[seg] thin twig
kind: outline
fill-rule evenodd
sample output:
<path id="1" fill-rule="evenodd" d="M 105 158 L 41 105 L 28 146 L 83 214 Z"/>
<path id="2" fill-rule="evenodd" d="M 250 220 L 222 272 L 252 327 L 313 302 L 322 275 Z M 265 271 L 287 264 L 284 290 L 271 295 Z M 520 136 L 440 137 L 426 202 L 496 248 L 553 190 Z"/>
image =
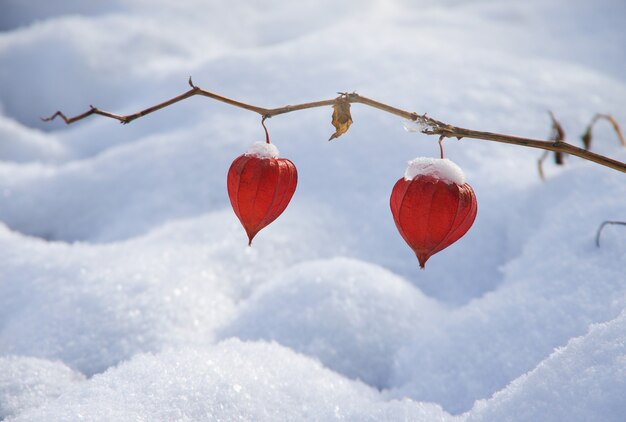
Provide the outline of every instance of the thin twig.
<path id="1" fill-rule="evenodd" d="M 600 239 L 601 233 L 604 227 L 609 224 L 614 225 L 622 225 L 626 226 L 626 222 L 618 221 L 604 221 L 600 226 L 598 229 L 596 236 L 596 243 L 597 247 L 600 247 Z"/>
<path id="2" fill-rule="evenodd" d="M 269 109 L 248 104 L 216 94 L 198 87 L 189 79 L 190 90 L 171 99 L 140 111 L 129 115 L 119 115 L 101 110 L 93 106 L 85 113 L 68 118 L 59 110 L 51 116 L 41 120 L 48 121 L 60 116 L 68 125 L 72 123 L 85 118 L 92 114 L 96 114 L 115 119 L 124 124 L 195 95 L 203 96 L 257 113 L 266 118 L 295 111 L 319 107 L 330 106 L 336 104 L 340 101 L 363 104 L 419 123 L 424 126 L 422 133 L 430 135 L 437 135 L 441 137 L 470 138 L 511 144 L 569 154 L 626 173 L 626 163 L 621 162 L 574 146 L 563 141 L 548 141 L 474 130 L 453 126 L 430 117 L 425 114 L 421 115 L 417 113 L 403 110 L 354 93 L 345 93 L 336 98 L 325 100 Z"/>
<path id="3" fill-rule="evenodd" d="M 265 120 L 269 117 L 267 116 L 263 116 L 261 122 L 263 128 L 265 132 L 266 138 L 266 143 L 269 144 L 270 144 L 269 134 L 267 128 L 265 124 Z"/>
<path id="4" fill-rule="evenodd" d="M 443 159 L 444 159 L 444 152 L 443 145 L 443 141 L 445 138 L 442 134 L 439 138 L 438 142 L 440 151 L 440 158 Z"/>

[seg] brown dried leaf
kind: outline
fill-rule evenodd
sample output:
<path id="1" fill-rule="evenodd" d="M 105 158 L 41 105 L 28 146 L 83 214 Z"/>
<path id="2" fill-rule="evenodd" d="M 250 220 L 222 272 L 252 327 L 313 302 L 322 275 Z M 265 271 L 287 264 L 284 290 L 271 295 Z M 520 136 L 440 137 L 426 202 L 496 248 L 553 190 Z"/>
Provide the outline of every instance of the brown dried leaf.
<path id="1" fill-rule="evenodd" d="M 333 106 L 332 124 L 336 130 L 329 139 L 329 141 L 338 137 L 347 132 L 349 128 L 353 121 L 351 117 L 350 108 L 350 103 L 347 99 L 343 98 L 339 98 Z"/>
<path id="2" fill-rule="evenodd" d="M 538 161 L 538 169 L 540 177 L 542 181 L 545 181 L 545 175 L 543 167 L 543 163 L 548 156 L 549 155 L 549 151 L 545 150 L 542 155 Z"/>
<path id="3" fill-rule="evenodd" d="M 626 147 L 626 141 L 618 123 L 610 114 L 603 114 L 597 113 L 592 119 L 587 128 L 585 133 L 581 136 L 585 149 L 588 150 L 590 149 L 592 137 L 592 129 L 596 122 L 602 119 L 607 120 L 612 126 L 617 135 L 622 146 Z"/>
<path id="4" fill-rule="evenodd" d="M 626 141 L 622 132 L 621 131 L 620 127 L 617 122 L 611 115 L 607 115 L 606 117 L 609 122 L 610 122 L 618 136 L 622 145 L 626 147 Z"/>
<path id="5" fill-rule="evenodd" d="M 588 126 L 585 132 L 581 137 L 583 144 L 585 150 L 590 150 L 592 138 L 592 125 Z"/>
<path id="6" fill-rule="evenodd" d="M 552 112 L 549 112 L 550 115 L 552 120 L 552 128 L 553 132 L 551 136 L 551 139 L 555 141 L 563 141 L 565 138 L 565 134 L 563 129 L 560 123 L 556 118 Z"/>
<path id="7" fill-rule="evenodd" d="M 555 152 L 554 155 L 554 161 L 556 165 L 563 165 L 564 163 L 563 153 L 561 152 Z"/>
<path id="8" fill-rule="evenodd" d="M 560 142 L 560 141 L 564 141 L 565 137 L 564 131 L 560 123 L 551 111 L 549 113 L 551 117 L 552 121 L 552 129 L 553 131 L 551 137 L 552 140 Z M 555 164 L 560 165 L 564 165 L 564 153 L 556 151 L 554 155 Z"/>

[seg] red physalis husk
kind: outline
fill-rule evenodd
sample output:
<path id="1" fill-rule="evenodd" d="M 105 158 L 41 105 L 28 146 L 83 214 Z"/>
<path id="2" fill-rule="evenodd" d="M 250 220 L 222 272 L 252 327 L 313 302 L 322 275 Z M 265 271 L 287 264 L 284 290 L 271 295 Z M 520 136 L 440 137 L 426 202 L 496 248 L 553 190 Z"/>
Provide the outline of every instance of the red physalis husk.
<path id="1" fill-rule="evenodd" d="M 259 231 L 271 223 L 285 210 L 295 191 L 297 183 L 297 171 L 295 166 L 290 160 L 283 158 L 274 158 L 260 157 L 253 155 L 245 154 L 236 158 L 229 169 L 227 181 L 228 193 L 232 207 L 246 232 L 251 246 L 252 240 Z"/>
<path id="2" fill-rule="evenodd" d="M 418 175 L 411 180 L 401 179 L 397 181 L 392 191 L 390 202 L 391 209 L 396 226 L 403 238 L 416 254 L 421 268 L 423 268 L 430 257 L 458 240 L 467 232 L 474 222 L 477 212 L 477 201 L 473 190 L 469 184 L 465 183 L 461 185 L 427 175 Z"/>

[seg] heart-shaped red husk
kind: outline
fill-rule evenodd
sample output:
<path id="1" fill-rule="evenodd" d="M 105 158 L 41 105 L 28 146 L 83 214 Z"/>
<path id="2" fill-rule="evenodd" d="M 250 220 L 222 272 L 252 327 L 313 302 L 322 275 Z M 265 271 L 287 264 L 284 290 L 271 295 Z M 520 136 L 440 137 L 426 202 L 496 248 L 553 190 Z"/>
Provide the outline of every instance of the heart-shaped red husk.
<path id="1" fill-rule="evenodd" d="M 403 238 L 416 254 L 421 268 L 423 268 L 430 257 L 458 240 L 467 232 L 474 222 L 477 212 L 477 204 L 474 192 L 470 185 L 466 183 L 460 185 L 433 177 L 429 175 L 418 175 L 410 181 L 403 178 L 397 181 L 392 191 L 390 202 L 391 209 L 396 226 Z"/>
<path id="2" fill-rule="evenodd" d="M 244 154 L 234 160 L 228 172 L 227 183 L 229 198 L 234 211 L 247 233 L 250 246 L 252 240 L 259 231 L 271 223 L 285 210 L 295 191 L 297 183 L 297 171 L 295 166 L 290 160 L 283 158 L 273 158 L 259 157 L 254 155 Z"/>

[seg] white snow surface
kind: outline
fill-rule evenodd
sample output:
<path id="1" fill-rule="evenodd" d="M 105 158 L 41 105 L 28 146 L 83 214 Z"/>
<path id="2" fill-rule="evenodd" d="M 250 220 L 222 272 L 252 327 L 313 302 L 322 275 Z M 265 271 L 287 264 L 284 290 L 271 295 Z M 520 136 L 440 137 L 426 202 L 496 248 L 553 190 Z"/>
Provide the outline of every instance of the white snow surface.
<path id="1" fill-rule="evenodd" d="M 619 0 L 531 0 L 524 2 L 496 2 L 484 0 L 239 1 L 236 8 L 216 1 L 115 0 L 100 2 L 48 0 L 5 0 L 0 6 L 0 421 L 139 420 L 162 421 L 222 420 L 623 421 L 626 410 L 626 229 L 620 225 L 605 226 L 600 247 L 595 246 L 596 229 L 605 220 L 626 221 L 625 174 L 568 155 L 564 167 L 546 160 L 544 182 L 537 175 L 538 150 L 465 138 L 445 140 L 445 152 L 470 180 L 481 209 L 471 230 L 458 242 L 431 258 L 424 272 L 396 229 L 388 206 L 391 189 L 411 157 L 439 157 L 437 137 L 403 130 L 401 118 L 355 103 L 351 110 L 354 123 L 337 141 L 329 142 L 332 107 L 296 111 L 266 120 L 273 144 L 299 168 L 298 191 L 283 215 L 257 235 L 252 249 L 227 197 L 226 176 L 231 161 L 264 135 L 258 114 L 197 95 L 125 125 L 96 114 L 71 125 L 40 120 L 60 109 L 70 117 L 88 110 L 90 104 L 115 113 L 132 113 L 188 91 L 187 77 L 204 89 L 260 107 L 270 108 L 332 98 L 339 92 L 352 92 L 466 128 L 543 139 L 550 134 L 549 109 L 560 119 L 569 141 L 575 145 L 594 113 L 611 113 L 623 129 L 626 125 L 626 3 Z M 607 121 L 594 126 L 592 150 L 625 162 L 626 153 Z"/>
<path id="2" fill-rule="evenodd" d="M 247 155 L 253 155 L 260 158 L 277 158 L 279 155 L 279 151 L 277 147 L 273 144 L 265 142 L 256 142 L 250 146 L 246 152 Z"/>
<path id="3" fill-rule="evenodd" d="M 417 176 L 429 176 L 443 181 L 449 184 L 463 185 L 465 182 L 465 176 L 461 168 L 456 164 L 450 160 L 445 158 L 444 159 L 428 157 L 418 157 L 410 161 L 409 160 L 404 176 L 405 180 L 412 180 Z"/>

